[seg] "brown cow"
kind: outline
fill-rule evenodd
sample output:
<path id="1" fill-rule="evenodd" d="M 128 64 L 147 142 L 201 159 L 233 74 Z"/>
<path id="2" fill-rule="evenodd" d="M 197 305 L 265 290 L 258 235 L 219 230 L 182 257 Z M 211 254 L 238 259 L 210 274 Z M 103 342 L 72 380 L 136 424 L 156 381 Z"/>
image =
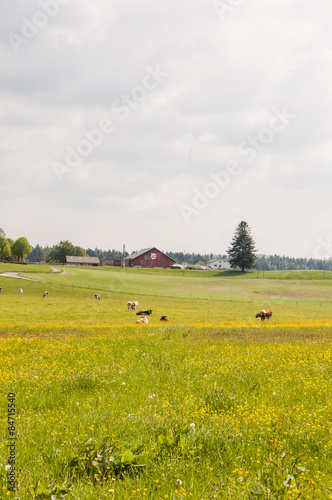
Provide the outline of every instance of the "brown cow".
<path id="1" fill-rule="evenodd" d="M 1 286 L 0 288 L 0 293 L 2 293 L 2 289 L 3 290 Z"/>
<path id="2" fill-rule="evenodd" d="M 101 299 L 101 298 L 100 294 L 95 294 L 94 297 L 95 299 L 100 301 Z"/>
<path id="3" fill-rule="evenodd" d="M 260 317 L 261 319 L 261 321 L 263 321 L 267 318 L 269 322 L 271 321 L 272 317 L 272 310 L 268 309 L 264 310 L 263 310 L 258 313 L 257 312 L 256 318 Z"/>
<path id="4" fill-rule="evenodd" d="M 164 321 L 168 322 L 169 320 L 168 316 L 164 315 L 162 317 L 161 315 L 160 321 Z"/>
<path id="5" fill-rule="evenodd" d="M 49 297 L 49 292 L 47 291 L 45 291 L 43 295 L 43 299 L 45 297 Z"/>
<path id="6" fill-rule="evenodd" d="M 136 310 L 138 309 L 138 305 L 139 305 L 138 301 L 128 301 L 127 304 L 127 309 L 130 310 Z"/>

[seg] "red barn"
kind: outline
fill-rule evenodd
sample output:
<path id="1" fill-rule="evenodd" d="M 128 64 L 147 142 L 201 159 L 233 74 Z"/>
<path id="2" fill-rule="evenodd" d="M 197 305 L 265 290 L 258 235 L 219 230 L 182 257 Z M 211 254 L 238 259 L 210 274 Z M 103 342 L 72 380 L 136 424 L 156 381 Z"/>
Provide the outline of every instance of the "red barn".
<path id="1" fill-rule="evenodd" d="M 125 267 L 133 267 L 137 266 L 141 267 L 160 268 L 168 268 L 175 263 L 175 260 L 171 258 L 164 253 L 154 247 L 143 249 L 134 253 L 125 259 Z"/>

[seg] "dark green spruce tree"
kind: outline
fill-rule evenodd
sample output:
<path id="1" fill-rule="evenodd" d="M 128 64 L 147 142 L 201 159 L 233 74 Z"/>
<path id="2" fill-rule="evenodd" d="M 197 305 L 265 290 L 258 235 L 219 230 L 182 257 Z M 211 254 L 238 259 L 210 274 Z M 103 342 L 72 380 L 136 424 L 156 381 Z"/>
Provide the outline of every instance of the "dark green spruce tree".
<path id="1" fill-rule="evenodd" d="M 251 269 L 255 264 L 255 258 L 256 260 L 255 252 L 258 252 L 255 248 L 255 243 L 251 235 L 251 230 L 246 221 L 241 221 L 236 228 L 235 233 L 229 248 L 228 248 L 227 252 L 230 258 L 229 261 L 232 268 L 240 268 L 243 272 L 247 269 Z"/>

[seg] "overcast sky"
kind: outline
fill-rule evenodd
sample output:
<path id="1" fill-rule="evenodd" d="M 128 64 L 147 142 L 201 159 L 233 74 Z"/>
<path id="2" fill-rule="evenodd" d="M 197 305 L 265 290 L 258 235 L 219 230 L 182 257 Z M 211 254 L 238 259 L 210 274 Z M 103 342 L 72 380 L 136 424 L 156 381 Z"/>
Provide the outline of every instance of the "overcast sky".
<path id="1" fill-rule="evenodd" d="M 95 3 L 83 0 L 2 0 L 0 54 L 1 58 L 0 117 L 0 225 L 11 239 L 26 236 L 32 245 L 53 245 L 66 238 L 83 247 L 121 248 L 124 242 L 128 251 L 153 246 L 165 250 L 225 254 L 239 221 L 247 220 L 260 253 L 308 257 L 332 257 L 331 196 L 332 105 L 331 81 L 332 63 L 331 2 L 304 0 L 170 0 L 163 2 L 148 0 L 99 0 Z"/>

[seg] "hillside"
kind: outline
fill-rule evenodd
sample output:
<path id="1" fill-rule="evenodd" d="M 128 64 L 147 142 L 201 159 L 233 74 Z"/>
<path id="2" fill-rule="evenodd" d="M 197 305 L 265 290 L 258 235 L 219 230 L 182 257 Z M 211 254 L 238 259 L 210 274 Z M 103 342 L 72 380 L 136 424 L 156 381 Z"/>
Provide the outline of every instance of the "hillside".
<path id="1" fill-rule="evenodd" d="M 230 301 L 252 302 L 258 304 L 275 304 L 287 301 L 292 303 L 312 305 L 332 305 L 332 272 L 325 273 L 318 271 L 272 271 L 263 273 L 251 272 L 244 273 L 232 271 L 211 271 L 148 269 L 100 267 L 82 267 L 58 266 L 62 273 L 53 273 L 49 267 L 43 266 L 19 266 L 3 264 L 0 268 L 2 272 L 17 271 L 21 275 L 37 279 L 49 284 L 80 288 L 100 292 L 111 292 L 123 294 L 140 296 L 144 295 L 169 297 L 206 299 L 217 301 Z"/>

